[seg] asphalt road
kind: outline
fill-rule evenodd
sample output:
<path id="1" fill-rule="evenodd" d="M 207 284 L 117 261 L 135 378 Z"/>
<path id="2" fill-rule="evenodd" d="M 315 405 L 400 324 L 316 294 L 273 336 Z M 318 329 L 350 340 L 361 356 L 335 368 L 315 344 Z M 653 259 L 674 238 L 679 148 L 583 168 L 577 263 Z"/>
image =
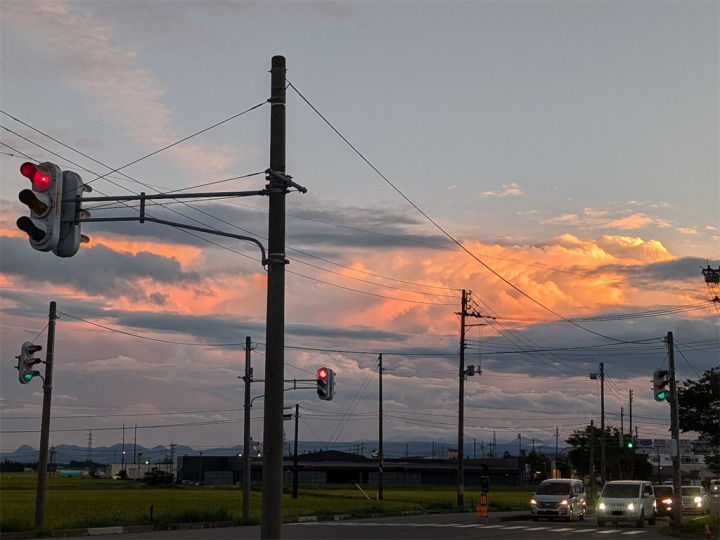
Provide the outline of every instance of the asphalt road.
<path id="1" fill-rule="evenodd" d="M 481 525 L 473 514 L 463 514 L 441 514 L 374 519 L 286 524 L 283 528 L 283 538 L 290 540 L 333 540 L 338 539 L 359 540 L 370 539 L 374 540 L 409 539 L 429 540 L 438 539 L 471 539 L 475 540 L 508 539 L 571 539 L 581 537 L 601 539 L 630 539 L 647 540 L 668 539 L 658 533 L 658 528 L 667 523 L 668 519 L 660 519 L 655 526 L 646 525 L 643 529 L 630 524 L 608 525 L 603 528 L 597 527 L 594 519 L 569 523 L 558 521 L 511 521 Z M 222 539 L 252 540 L 260 538 L 259 526 L 196 530 L 170 531 L 123 535 L 123 540 L 145 540 L 149 539 L 168 540 L 218 540 Z"/>

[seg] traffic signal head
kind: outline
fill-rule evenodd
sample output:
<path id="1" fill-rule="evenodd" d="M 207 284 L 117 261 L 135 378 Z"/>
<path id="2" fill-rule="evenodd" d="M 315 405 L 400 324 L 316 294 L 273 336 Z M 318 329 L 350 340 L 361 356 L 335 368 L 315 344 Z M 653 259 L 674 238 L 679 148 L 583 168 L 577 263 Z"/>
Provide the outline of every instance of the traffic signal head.
<path id="1" fill-rule="evenodd" d="M 32 189 L 23 189 L 19 194 L 19 200 L 30 209 L 30 216 L 23 216 L 17 220 L 17 227 L 28 234 L 30 243 L 33 248 L 40 251 L 50 251 L 55 248 L 60 238 L 60 226 L 62 190 L 63 179 L 61 169 L 56 165 L 48 162 L 37 165 L 27 162 L 20 166 L 20 173 L 32 182 Z"/>
<path id="2" fill-rule="evenodd" d="M 33 357 L 33 354 L 43 349 L 42 346 L 33 344 L 32 342 L 25 342 L 22 346 L 20 355 L 17 356 L 18 360 L 19 381 L 23 384 L 27 384 L 31 381 L 33 377 L 40 375 L 40 373 L 34 369 L 35 364 L 41 363 L 41 360 Z"/>
<path id="3" fill-rule="evenodd" d="M 633 444 L 632 440 L 631 440 L 626 443 L 626 447 L 629 449 L 633 449 L 634 448 L 634 444 Z"/>
<path id="4" fill-rule="evenodd" d="M 58 242 L 53 251 L 59 257 L 71 257 L 76 254 L 81 243 L 90 241 L 86 236 L 81 234 L 81 224 L 75 220 L 82 216 L 89 217 L 89 212 L 82 210 L 82 203 L 81 198 L 83 193 L 93 191 L 90 186 L 83 184 L 81 177 L 77 173 L 70 171 L 63 171 L 63 201 L 61 205 L 61 213 L 60 236 Z"/>
<path id="5" fill-rule="evenodd" d="M 669 399 L 669 391 L 668 370 L 656 369 L 653 373 L 653 393 L 655 401 L 661 402 Z"/>
<path id="6" fill-rule="evenodd" d="M 333 399 L 334 395 L 334 374 L 333 370 L 323 367 L 317 370 L 317 391 L 318 395 L 321 400 L 329 401 Z"/>

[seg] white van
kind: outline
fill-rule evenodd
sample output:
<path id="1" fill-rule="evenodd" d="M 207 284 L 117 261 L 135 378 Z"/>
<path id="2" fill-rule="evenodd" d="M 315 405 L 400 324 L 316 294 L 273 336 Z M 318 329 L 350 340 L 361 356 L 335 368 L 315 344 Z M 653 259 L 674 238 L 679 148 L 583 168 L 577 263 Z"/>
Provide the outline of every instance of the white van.
<path id="1" fill-rule="evenodd" d="M 558 517 L 570 521 L 576 516 L 581 520 L 585 520 L 587 509 L 585 486 L 582 481 L 569 479 L 554 479 L 541 482 L 531 500 L 531 516 L 534 521 L 538 521 L 540 517 L 546 517 L 550 519 Z"/>
<path id="2" fill-rule="evenodd" d="M 654 525 L 656 521 L 654 490 L 650 482 L 636 481 L 613 481 L 606 483 L 598 500 L 597 515 L 597 525 L 602 528 L 608 520 L 615 524 L 622 521 L 636 523 L 637 527 L 643 527 L 646 519 L 650 525 Z"/>

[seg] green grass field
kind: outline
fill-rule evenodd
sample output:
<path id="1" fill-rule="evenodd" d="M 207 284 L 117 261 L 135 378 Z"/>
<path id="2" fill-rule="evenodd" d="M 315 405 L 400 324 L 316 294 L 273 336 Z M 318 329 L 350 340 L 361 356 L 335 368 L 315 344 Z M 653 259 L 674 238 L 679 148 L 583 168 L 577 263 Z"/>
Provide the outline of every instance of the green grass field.
<path id="1" fill-rule="evenodd" d="M 193 487 L 149 488 L 140 483 L 119 481 L 56 477 L 49 479 L 46 497 L 46 529 L 56 529 L 151 524 L 149 514 L 150 504 L 154 506 L 153 524 L 167 526 L 176 523 L 229 520 L 242 523 L 242 490 L 235 487 Z M 297 500 L 292 500 L 288 493 L 283 496 L 283 518 L 288 520 L 302 516 L 317 515 L 378 513 L 398 513 L 404 511 L 457 511 L 455 488 L 435 486 L 424 488 L 402 486 L 385 488 L 383 501 L 369 500 L 357 489 L 349 486 L 302 486 Z M 0 477 L 0 530 L 4 532 L 32 530 L 34 517 L 36 476 L 31 474 L 5 474 Z M 488 500 L 490 510 L 527 510 L 532 489 L 499 488 L 490 492 Z M 258 523 L 262 495 L 254 485 L 251 494 L 251 519 L 248 523 Z M 477 503 L 480 493 L 469 489 L 465 496 L 468 509 L 472 498 Z M 376 487 L 362 487 L 372 499 L 376 494 Z"/>

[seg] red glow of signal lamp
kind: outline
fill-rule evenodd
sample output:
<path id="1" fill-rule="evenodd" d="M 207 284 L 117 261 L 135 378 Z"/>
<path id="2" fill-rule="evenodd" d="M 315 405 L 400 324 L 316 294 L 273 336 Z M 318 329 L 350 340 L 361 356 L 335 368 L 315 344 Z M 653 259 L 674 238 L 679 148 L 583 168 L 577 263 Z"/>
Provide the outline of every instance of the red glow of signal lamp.
<path id="1" fill-rule="evenodd" d="M 49 172 L 44 168 L 38 167 L 32 163 L 26 162 L 21 165 L 20 170 L 21 174 L 27 178 L 30 179 L 36 189 L 41 190 L 45 189 L 49 186 L 51 181 Z"/>
<path id="2" fill-rule="evenodd" d="M 327 369 L 321 368 L 317 370 L 317 374 L 319 378 L 324 379 L 326 379 L 328 375 Z"/>

